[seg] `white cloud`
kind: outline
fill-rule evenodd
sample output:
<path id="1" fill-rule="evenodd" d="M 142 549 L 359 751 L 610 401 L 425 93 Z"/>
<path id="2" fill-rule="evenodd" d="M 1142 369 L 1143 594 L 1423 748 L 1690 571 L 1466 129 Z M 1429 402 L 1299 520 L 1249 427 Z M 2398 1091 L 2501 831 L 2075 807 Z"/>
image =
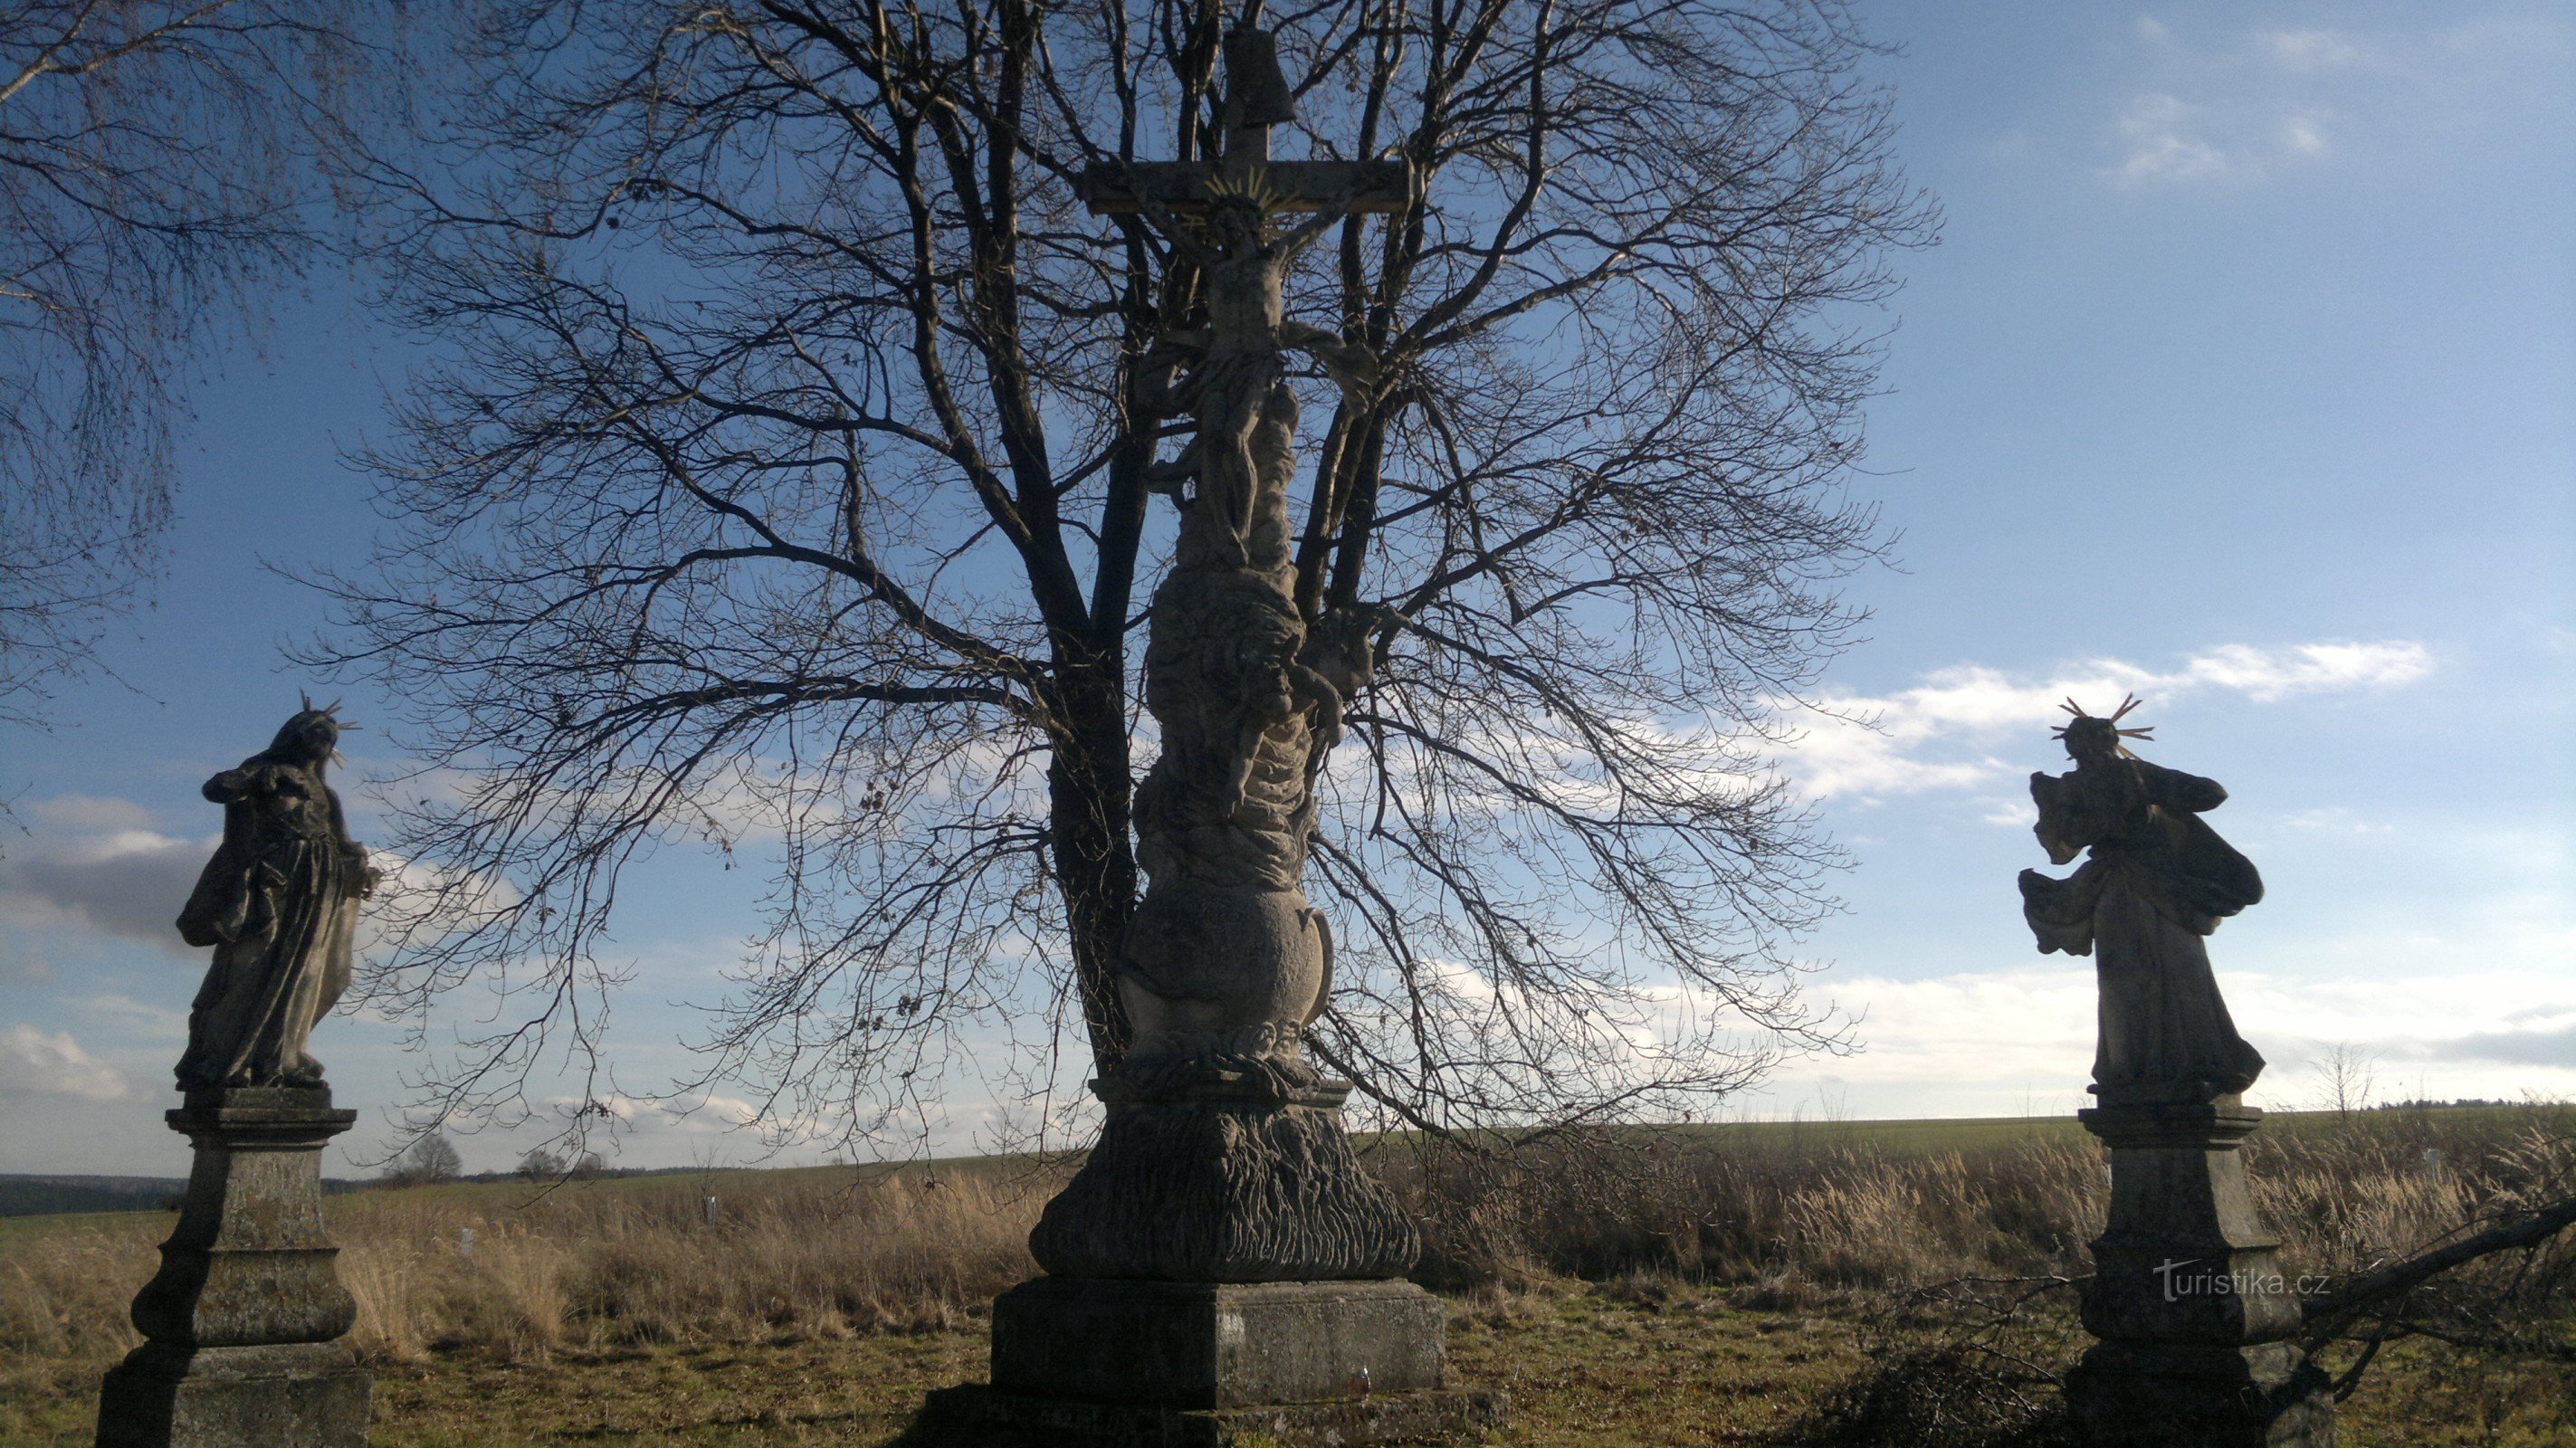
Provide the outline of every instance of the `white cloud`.
<path id="1" fill-rule="evenodd" d="M 2261 703 L 2301 694 L 2353 689 L 2395 687 L 2415 682 L 2430 672 L 2433 660 L 2423 645 L 2408 640 L 2364 643 L 2317 643 L 2268 650 L 2240 644 L 2225 645 L 2191 659 L 2179 674 L 2150 679 L 2152 686 L 2169 690 L 2201 683 L 2242 692 Z"/>
<path id="2" fill-rule="evenodd" d="M 2312 162 L 2333 152 L 2336 111 L 2319 93 L 2337 82 L 2349 93 L 2351 74 L 2375 68 L 2365 45 L 2340 32 L 2322 29 L 2270 29 L 2210 47 L 2189 46 L 2161 24 L 2142 20 L 2136 28 L 2142 75 L 2110 126 L 2117 158 L 2101 172 L 2112 184 L 2129 189 L 2259 181 L 2281 165 Z"/>
<path id="3" fill-rule="evenodd" d="M 2284 151 L 2303 156 L 2321 155 L 2330 149 L 2322 113 L 2306 112 L 2287 117 L 2281 124 L 2280 143 Z"/>
<path id="4" fill-rule="evenodd" d="M 45 1033 L 32 1025 L 21 1023 L 0 1034 L 0 1093 L 67 1096 L 93 1102 L 116 1102 L 133 1094 L 129 1082 L 115 1067 L 88 1054 L 69 1032 Z"/>
<path id="5" fill-rule="evenodd" d="M 186 1038 L 188 1011 L 179 1007 L 140 1001 L 122 991 L 71 998 L 67 1003 L 91 1018 L 113 1025 L 123 1038 L 182 1043 Z"/>
<path id="6" fill-rule="evenodd" d="M 2238 1028 L 2268 1059 L 2252 1096 L 2268 1108 L 2297 1109 L 2318 1104 L 2317 1064 L 2331 1046 L 2348 1043 L 2376 1058 L 2382 1096 L 2412 1096 L 2420 1088 L 2441 1098 L 2576 1094 L 2576 981 L 2535 954 L 2529 964 L 2350 978 L 2308 979 L 2228 967 L 2228 930 L 2213 938 L 2221 983 Z M 1826 1073 L 1851 1088 L 1850 1111 L 1863 1117 L 2017 1113 L 2029 1102 L 2048 1112 L 2081 1103 L 2094 1045 L 2095 984 L 2090 960 L 2049 956 L 2046 964 L 1908 980 L 1869 975 L 1835 978 L 1830 985 L 1839 1001 L 1866 1010 L 1861 1054 L 1788 1068 L 1768 1093 L 1779 1103 L 1803 1100 Z"/>
<path id="7" fill-rule="evenodd" d="M 611 1093 L 587 1099 L 569 1096 L 548 1098 L 546 1105 L 566 1120 L 576 1119 L 585 1112 L 603 1123 L 612 1137 L 670 1134 L 705 1137 L 745 1131 L 757 1134 L 767 1146 L 801 1144 L 829 1139 L 832 1135 L 820 1120 L 763 1120 L 759 1106 L 746 1100 L 712 1093 L 664 1099 Z"/>
<path id="8" fill-rule="evenodd" d="M 1981 665 L 1961 665 L 1929 673 L 1918 686 L 1884 696 L 1825 696 L 1826 719 L 1807 729 L 1781 762 L 1811 795 L 1873 797 L 1976 787 L 2009 775 L 2012 767 L 1979 746 L 2061 719 L 2060 701 L 2070 697 L 2095 712 L 2109 712 L 2126 693 L 2165 699 L 2209 691 L 2230 692 L 2263 704 L 2307 694 L 2403 687 L 2428 675 L 2434 660 L 2421 644 L 2409 641 L 2313 643 L 2269 648 L 2229 643 L 2192 656 L 2177 668 L 2161 671 L 2115 659 L 2093 660 L 2059 669 L 2045 678 L 2021 678 Z"/>
<path id="9" fill-rule="evenodd" d="M 129 800 L 79 794 L 67 794 L 47 798 L 27 806 L 24 812 L 34 825 L 88 835 L 124 830 L 149 830 L 157 821 L 150 810 Z"/>
<path id="10" fill-rule="evenodd" d="M 2125 152 L 2108 173 L 2120 184 L 2128 186 L 2201 181 L 2245 174 L 2260 167 L 2253 157 L 2219 147 L 2202 134 L 2201 110 L 2161 91 L 2134 96 L 2117 124 Z"/>
<path id="11" fill-rule="evenodd" d="M 0 921 L 27 929 L 84 929 L 184 951 L 174 923 L 217 839 L 187 840 L 158 832 L 148 811 L 126 801 L 74 795 L 39 801 L 27 811 L 38 827 L 28 843 L 0 861 Z"/>
<path id="12" fill-rule="evenodd" d="M 2371 58 L 2363 46 L 2341 32 L 2323 29 L 2283 29 L 2256 31 L 2253 38 L 2256 50 L 2279 68 L 2298 74 L 2351 69 L 2367 64 Z"/>
<path id="13" fill-rule="evenodd" d="M 2564 17 L 2526 8 L 2523 14 L 2480 19 L 2451 28 L 2422 24 L 2363 29 L 2318 27 L 2174 28 L 2146 17 L 2131 25 L 2132 75 L 2112 87 L 2102 132 L 2109 158 L 2097 174 L 2114 187 L 2137 190 L 2253 184 L 2334 158 L 2430 160 L 2476 149 L 2494 136 L 2554 122 L 2562 106 L 2571 29 Z"/>

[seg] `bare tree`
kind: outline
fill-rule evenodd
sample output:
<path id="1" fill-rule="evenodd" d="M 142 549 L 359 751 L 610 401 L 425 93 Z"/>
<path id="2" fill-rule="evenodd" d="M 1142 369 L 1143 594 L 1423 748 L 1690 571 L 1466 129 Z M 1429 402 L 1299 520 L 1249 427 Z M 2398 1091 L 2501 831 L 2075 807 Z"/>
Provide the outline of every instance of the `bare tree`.
<path id="1" fill-rule="evenodd" d="M 308 206 L 319 198 L 310 139 L 354 52 L 334 28 L 356 9 L 286 0 L 26 0 L 0 9 L 0 536 L 0 723 L 39 723 L 51 684 L 89 664 L 104 626 L 130 604 L 155 565 L 172 506 L 172 444 L 188 363 L 226 319 L 258 315 L 266 286 L 288 272 L 312 239 Z"/>
<path id="2" fill-rule="evenodd" d="M 416 1139 L 384 1169 L 384 1180 L 400 1184 L 418 1185 L 455 1180 L 462 1172 L 461 1153 L 443 1133 L 434 1131 Z"/>
<path id="3" fill-rule="evenodd" d="M 1086 167 L 1209 154 L 1218 130 L 1220 32 L 1246 12 L 1201 0 L 909 7 L 804 1 L 528 5 L 520 29 L 494 32 L 481 124 L 431 171 L 379 170 L 415 222 L 391 241 L 401 314 L 454 359 L 410 394 L 400 444 L 369 456 L 396 532 L 375 569 L 328 577 L 349 627 L 314 660 L 391 686 L 437 786 L 397 790 L 402 850 L 432 867 L 372 999 L 416 1009 L 478 975 L 528 998 L 433 1085 L 449 1108 L 523 1111 L 528 1068 L 558 1047 L 589 1057 L 614 968 L 601 946 L 623 870 L 658 845 L 759 848 L 774 864 L 768 916 L 703 1056 L 705 1078 L 749 1082 L 773 1116 L 874 1131 L 919 1106 L 970 1023 L 1039 1020 L 1013 1060 L 1038 1067 L 1075 1019 L 1104 1067 L 1126 1042 L 1107 969 L 1137 894 L 1130 784 L 1155 745 L 1138 730 L 1136 629 L 1170 535 L 1156 453 L 1170 444 L 1155 347 L 1201 304 L 1195 267 L 1136 221 L 1090 218 L 1073 193 Z M 1833 583 L 1875 548 L 1870 510 L 1848 500 L 1889 249 L 1926 239 L 1930 209 L 1890 169 L 1885 98 L 1855 73 L 1866 49 L 1839 5 L 1689 0 L 1331 0 L 1273 17 L 1312 155 L 1409 159 L 1421 198 L 1400 216 L 1346 221 L 1294 282 L 1291 307 L 1377 354 L 1384 384 L 1355 401 L 1317 375 L 1296 590 L 1310 621 L 1338 605 L 1385 604 L 1375 683 L 1350 704 L 1311 887 L 1341 941 L 1334 994 L 1312 1048 L 1394 1118 L 1430 1129 L 1669 1112 L 1757 1077 L 1783 1048 L 1833 1044 L 1838 1022 L 1802 1001 L 1786 943 L 1830 905 L 1819 878 L 1836 857 L 1765 761 L 1781 716 L 1852 626 Z"/>
<path id="4" fill-rule="evenodd" d="M 2369 1109 L 2375 1088 L 2375 1077 L 2378 1055 L 2348 1043 L 2337 1043 L 2327 1048 L 2312 1068 L 2318 1080 L 2323 1109 L 2332 1110 L 2339 1118 L 2347 1119 L 2356 1112 Z"/>

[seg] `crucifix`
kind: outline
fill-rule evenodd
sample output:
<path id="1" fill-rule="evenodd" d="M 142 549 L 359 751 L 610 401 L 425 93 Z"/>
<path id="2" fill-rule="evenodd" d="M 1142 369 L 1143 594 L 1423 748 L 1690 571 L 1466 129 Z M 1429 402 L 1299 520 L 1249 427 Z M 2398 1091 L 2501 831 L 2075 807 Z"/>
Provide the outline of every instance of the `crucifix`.
<path id="1" fill-rule="evenodd" d="M 988 1422 L 1039 1430 L 1048 1442 L 1232 1441 L 1243 1430 L 1303 1443 L 1364 1444 L 1496 1420 L 1501 1404 L 1442 1386 L 1442 1306 L 1405 1278 L 1421 1242 L 1401 1204 L 1357 1162 L 1339 1115 L 1352 1083 L 1326 1077 L 1305 1059 L 1305 1034 L 1332 994 L 1333 935 L 1302 889 L 1320 763 L 1374 664 L 1370 638 L 1394 617 L 1382 607 L 1343 606 L 1309 620 L 1295 604 L 1287 511 L 1298 412 L 1284 353 L 1309 353 L 1364 407 L 1374 402 L 1378 362 L 1366 347 L 1284 316 L 1284 278 L 1297 252 L 1347 216 L 1404 211 L 1415 199 L 1406 161 L 1270 161 L 1270 129 L 1295 117 L 1272 37 L 1246 22 L 1226 37 L 1222 151 L 1213 160 L 1095 165 L 1078 189 L 1095 213 L 1137 217 L 1160 233 L 1198 282 L 1193 324 L 1155 340 L 1130 372 L 1131 428 L 1187 412 L 1196 434 L 1180 457 L 1146 474 L 1182 511 L 1173 562 L 1150 604 L 1143 701 L 1158 726 L 1160 752 L 1133 796 L 1137 862 L 1151 880 L 1122 933 L 1111 970 L 1132 1031 L 1124 1057 L 1092 1085 L 1106 1117 L 1096 1145 L 1029 1238 L 1046 1276 L 1007 1292 L 994 1306 L 992 1393 L 953 1399 Z"/>
<path id="2" fill-rule="evenodd" d="M 1297 253 L 1350 214 L 1399 212 L 1413 202 L 1411 166 L 1404 160 L 1274 162 L 1270 158 L 1270 129 L 1296 115 L 1271 34 L 1244 26 L 1227 35 L 1223 150 L 1215 161 L 1097 164 L 1084 175 L 1079 192 L 1095 214 L 1143 214 L 1201 274 L 1206 325 L 1160 337 L 1138 366 L 1132 396 L 1141 420 L 1188 411 L 1196 421 L 1196 438 L 1182 457 L 1152 470 L 1150 484 L 1178 498 L 1183 485 L 1196 481 L 1198 496 L 1185 502 L 1184 561 L 1204 555 L 1224 565 L 1273 574 L 1287 566 L 1286 497 L 1292 458 L 1297 403 L 1285 383 L 1284 352 L 1292 349 L 1312 354 L 1347 392 L 1361 393 L 1375 382 L 1376 359 L 1363 347 L 1284 315 L 1285 274 Z M 1270 217 L 1304 212 L 1301 224 L 1273 236 Z"/>
<path id="3" fill-rule="evenodd" d="M 1334 210 L 1339 214 L 1400 212 L 1412 201 L 1410 165 L 1402 159 L 1274 162 L 1270 157 L 1271 127 L 1295 120 L 1294 100 L 1277 58 L 1275 37 L 1269 32 L 1242 26 L 1224 37 L 1226 95 L 1223 109 L 1224 141 L 1216 162 L 1101 162 L 1086 169 L 1076 192 L 1094 214 L 1131 214 L 1158 208 L 1178 215 L 1202 212 L 1210 202 L 1209 182 L 1220 177 L 1237 180 L 1256 169 L 1266 176 L 1276 211 Z"/>

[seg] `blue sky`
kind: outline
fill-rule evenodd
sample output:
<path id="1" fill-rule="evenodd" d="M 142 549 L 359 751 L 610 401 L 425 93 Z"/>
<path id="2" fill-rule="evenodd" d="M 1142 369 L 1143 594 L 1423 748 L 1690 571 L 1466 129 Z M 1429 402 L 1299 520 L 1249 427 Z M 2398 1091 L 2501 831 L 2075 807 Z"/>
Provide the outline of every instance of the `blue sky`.
<path id="1" fill-rule="evenodd" d="M 2569 871 L 2576 558 L 2576 137 L 2570 19 L 2555 5 L 1873 6 L 1909 169 L 1946 207 L 1945 241 L 1905 269 L 1865 488 L 1883 501 L 1902 566 L 1859 579 L 1870 639 L 1834 667 L 1826 694 L 1875 730 L 1818 719 L 1785 762 L 1854 857 L 1843 915 L 1805 944 L 1818 994 L 1864 1014 L 1860 1055 L 1795 1062 L 1740 1112 L 1902 1116 L 2066 1110 L 2078 1102 L 2092 1048 L 2090 963 L 2036 955 L 2018 916 L 2013 873 L 2038 863 L 2021 778 L 2053 760 L 2053 700 L 2144 694 L 2159 761 L 2221 779 L 2234 797 L 2211 821 L 2262 866 L 2271 894 L 2211 941 L 2241 1028 L 2273 1061 L 2256 1100 L 2291 1107 L 2317 1097 L 2312 1058 L 2339 1041 L 2377 1053 L 2382 1094 L 2576 1095 L 2576 918 Z M 116 674 L 67 691 L 53 735 L 8 737 L 0 775 L 25 828 L 0 860 L 0 1171 L 182 1171 L 185 1147 L 157 1119 L 200 965 L 168 926 L 219 821 L 195 786 L 263 744 L 302 686 L 278 646 L 322 621 L 318 599 L 269 570 L 360 555 L 375 522 L 339 449 L 377 431 L 407 356 L 326 278 L 279 302 L 266 344 L 221 356 L 201 390 L 169 580 L 107 654 Z M 679 1044 L 748 924 L 753 874 L 670 856 L 619 932 L 640 973 L 618 1000 L 616 1067 L 636 1106 L 620 1159 L 645 1166 L 758 1154 L 723 1100 L 683 1118 L 646 1100 L 687 1059 Z M 392 1141 L 408 1056 L 395 1026 L 358 1017 L 327 1022 L 316 1039 L 342 1101 L 369 1109 L 336 1170 Z M 469 1165 L 502 1166 L 534 1136 L 465 1139 Z M 942 1140 L 971 1141 L 981 1088 L 962 1082 Z M 352 736 L 353 778 L 395 763 Z"/>

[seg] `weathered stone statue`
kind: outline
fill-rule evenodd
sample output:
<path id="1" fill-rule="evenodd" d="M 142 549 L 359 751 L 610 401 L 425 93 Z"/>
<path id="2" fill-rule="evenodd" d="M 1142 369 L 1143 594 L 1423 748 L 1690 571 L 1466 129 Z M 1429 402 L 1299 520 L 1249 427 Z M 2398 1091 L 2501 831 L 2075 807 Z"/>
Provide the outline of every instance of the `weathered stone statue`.
<path id="1" fill-rule="evenodd" d="M 162 1248 L 162 1268 L 133 1302 L 132 1320 L 147 1340 L 104 1379 L 97 1438 L 100 1448 L 364 1448 L 371 1383 L 343 1342 L 356 1306 L 339 1282 L 321 1211 L 319 1160 L 323 1145 L 354 1123 L 356 1112 L 336 1109 L 306 1044 L 314 1023 L 347 986 L 358 901 L 377 883 L 323 775 L 343 725 L 307 702 L 264 751 L 207 782 L 204 794 L 226 808 L 224 839 L 179 918 L 182 937 L 216 953 L 191 1015 L 189 1043 L 176 1071 L 185 1104 L 166 1119 L 193 1144 L 193 1166 L 177 1227 Z"/>
<path id="2" fill-rule="evenodd" d="M 360 900 L 373 892 L 379 878 L 348 833 L 338 797 L 323 780 L 341 730 L 335 706 L 316 710 L 308 703 L 278 731 L 269 748 L 207 781 L 202 793 L 225 810 L 224 838 L 179 917 L 178 930 L 189 945 L 215 947 L 213 962 L 191 1010 L 189 1044 L 175 1071 L 182 1089 L 320 1085 L 323 1067 L 304 1049 L 315 1021 L 334 1006 L 350 981 L 352 943 Z"/>
<path id="3" fill-rule="evenodd" d="M 2089 846 L 2092 858 L 2067 881 L 2021 872 L 2025 916 L 2042 950 L 2094 955 L 2100 992 L 2093 1106 L 2078 1116 L 2112 1151 L 2112 1193 L 2105 1232 L 2091 1244 L 2096 1270 L 2084 1289 L 2083 1321 L 2099 1340 L 2067 1378 L 2068 1403 L 2081 1439 L 2097 1448 L 2328 1448 L 2333 1439 L 2332 1400 L 2326 1376 L 2290 1341 L 2302 1319 L 2272 1237 L 2254 1213 L 2239 1148 L 2263 1114 L 2240 1101 L 2264 1061 L 2237 1033 L 2218 991 L 2203 942 L 2221 920 L 2262 898 L 2257 870 L 2199 819 L 2227 797 L 2218 783 L 2137 759 L 2121 741 L 2151 737 L 2148 729 L 2118 727 L 2137 702 L 2130 699 L 2106 719 L 2067 703 L 2072 719 L 2058 734 L 2077 767 L 2069 774 L 2032 776 L 2039 842 L 2061 866 Z"/>
<path id="4" fill-rule="evenodd" d="M 2150 737 L 2151 730 L 2117 727 L 2137 702 L 2131 698 L 2108 718 L 2090 717 L 2069 701 L 2070 723 L 2057 733 L 2077 768 L 2064 775 L 2033 774 L 2030 788 L 2040 816 L 2034 830 L 2053 863 L 2063 865 L 2090 846 L 2091 860 L 2064 882 L 2025 869 L 2019 877 L 2025 915 L 2043 950 L 2095 956 L 2100 992 L 2095 1084 L 2111 1094 L 2172 1093 L 2191 1100 L 2244 1091 L 2260 1075 L 2264 1059 L 2237 1034 L 2218 990 L 2203 942 L 2220 920 L 2260 901 L 2263 887 L 2254 865 L 2217 835 L 2200 816 L 2224 803 L 2227 791 L 2214 781 L 2135 758 L 2121 739 Z"/>
<path id="5" fill-rule="evenodd" d="M 1228 136 L 1219 162 L 1097 167 L 1083 189 L 1094 210 L 1143 213 L 1200 272 L 1203 320 L 1160 341 L 1136 366 L 1130 394 L 1145 422 L 1185 411 L 1194 425 L 1187 450 L 1149 475 L 1182 513 L 1174 565 L 1151 602 L 1144 701 L 1160 727 L 1161 754 L 1136 793 L 1137 852 L 1150 881 L 1115 962 L 1117 988 L 1135 1030 L 1125 1060 L 1094 1087 L 1108 1109 L 1102 1134 L 1081 1172 L 1048 1207 L 1029 1245 L 1048 1276 L 1005 1293 L 994 1311 L 993 1393 L 955 1390 L 940 1405 L 1051 1442 L 1228 1442 L 1248 1431 L 1299 1442 L 1367 1443 L 1496 1417 L 1497 1400 L 1442 1391 L 1444 1314 L 1437 1301 L 1402 1278 L 1420 1252 L 1413 1223 L 1354 1157 L 1338 1114 L 1351 1083 L 1324 1079 L 1302 1056 L 1301 1038 L 1330 992 L 1332 938 L 1300 887 L 1315 822 L 1314 782 L 1393 615 L 1370 608 L 1303 616 L 1295 600 L 1288 509 L 1298 411 L 1285 354 L 1302 350 L 1364 400 L 1377 368 L 1367 350 L 1283 315 L 1286 268 L 1302 248 L 1352 212 L 1399 210 L 1411 202 L 1405 163 L 1270 162 L 1269 126 L 1293 118 L 1269 34 L 1240 29 L 1226 39 Z"/>

